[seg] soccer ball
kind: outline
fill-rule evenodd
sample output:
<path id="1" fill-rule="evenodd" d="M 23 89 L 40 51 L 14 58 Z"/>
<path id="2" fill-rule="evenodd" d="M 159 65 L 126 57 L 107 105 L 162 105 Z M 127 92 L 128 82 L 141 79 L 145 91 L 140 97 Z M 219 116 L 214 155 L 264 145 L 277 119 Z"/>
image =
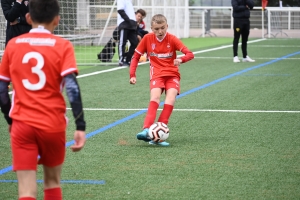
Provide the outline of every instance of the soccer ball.
<path id="1" fill-rule="evenodd" d="M 162 142 L 166 140 L 169 136 L 169 129 L 167 125 L 161 122 L 156 122 L 150 126 L 148 136 L 149 134 L 150 139 L 155 142 Z"/>

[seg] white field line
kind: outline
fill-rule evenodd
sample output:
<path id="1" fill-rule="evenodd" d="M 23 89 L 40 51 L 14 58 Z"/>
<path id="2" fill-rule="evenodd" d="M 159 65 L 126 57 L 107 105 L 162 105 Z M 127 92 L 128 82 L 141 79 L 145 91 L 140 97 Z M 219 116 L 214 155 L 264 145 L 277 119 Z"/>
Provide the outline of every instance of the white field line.
<path id="1" fill-rule="evenodd" d="M 222 112 L 241 113 L 300 113 L 300 111 L 288 111 L 270 110 L 227 110 L 209 109 L 173 109 L 173 111 L 177 111 L 192 112 Z M 128 109 L 114 108 L 85 108 L 82 110 L 89 111 L 133 111 L 148 110 L 145 108 Z M 67 108 L 67 110 L 71 110 L 71 108 Z M 159 109 L 157 110 L 161 110 L 163 109 Z"/>
<path id="2" fill-rule="evenodd" d="M 105 70 L 98 71 L 91 73 L 80 75 L 77 76 L 77 78 L 82 78 L 91 76 L 103 73 L 111 72 L 114 71 L 126 68 L 129 68 L 127 67 L 121 67 L 119 66 L 117 67 Z M 225 45 L 227 46 L 223 46 L 215 48 L 199 51 L 194 52 L 192 53 L 197 54 L 207 52 L 214 51 L 226 48 L 232 47 L 232 45 Z M 267 39 L 257 39 L 259 40 L 248 41 L 248 43 L 253 43 L 262 41 Z M 139 63 L 139 65 L 143 65 L 148 63 L 150 62 L 146 62 L 142 63 Z M 182 55 L 177 56 L 180 57 L 184 55 Z M 9 94 L 12 94 L 12 92 L 9 92 Z"/>
<path id="3" fill-rule="evenodd" d="M 105 70 L 97 71 L 92 73 L 80 75 L 76 77 L 78 78 L 81 78 L 90 76 L 99 74 L 109 72 L 118 70 L 126 68 L 129 68 L 127 67 L 118 67 L 114 68 Z M 226 48 L 232 47 L 232 45 L 224 45 L 226 46 L 222 46 L 210 49 L 199 51 L 193 52 L 194 54 L 198 54 L 207 52 L 214 51 Z M 248 43 L 253 43 L 263 41 L 267 39 L 257 39 L 259 40 L 248 41 Z M 139 63 L 139 65 L 143 65 L 148 63 L 150 62 L 146 62 L 142 63 Z M 185 55 L 180 55 L 177 57 L 181 57 Z"/>
<path id="4" fill-rule="evenodd" d="M 206 57 L 208 56 L 204 57 L 201 57 L 195 56 L 195 59 L 232 59 L 232 57 Z M 266 58 L 255 58 L 255 60 L 274 60 L 278 58 L 273 57 L 275 58 L 270 58 L 264 57 Z M 282 58 L 282 60 L 300 60 L 300 58 Z"/>
<path id="5" fill-rule="evenodd" d="M 276 47 L 281 48 L 300 48 L 300 46 L 298 45 L 250 45 L 247 47 L 259 47 L 268 48 L 273 47 L 271 48 L 275 47 L 276 49 Z"/>

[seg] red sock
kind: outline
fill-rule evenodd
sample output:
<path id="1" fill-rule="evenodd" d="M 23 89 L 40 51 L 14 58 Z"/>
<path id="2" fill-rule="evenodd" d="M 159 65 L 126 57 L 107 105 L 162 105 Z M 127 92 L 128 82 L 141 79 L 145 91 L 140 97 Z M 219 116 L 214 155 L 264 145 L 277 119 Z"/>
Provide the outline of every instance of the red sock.
<path id="1" fill-rule="evenodd" d="M 154 122 L 156 118 L 156 113 L 159 106 L 159 104 L 158 103 L 154 101 L 150 101 L 148 108 L 148 109 L 144 122 L 143 128 L 149 128 Z"/>
<path id="2" fill-rule="evenodd" d="M 60 187 L 59 188 L 55 188 L 47 189 L 44 190 L 44 200 L 62 200 L 62 191 Z"/>
<path id="3" fill-rule="evenodd" d="M 23 197 L 19 198 L 19 200 L 36 200 L 36 198 L 30 197 Z"/>
<path id="4" fill-rule="evenodd" d="M 167 125 L 172 112 L 174 107 L 173 105 L 165 104 L 164 103 L 164 107 L 159 117 L 158 122 L 162 122 L 166 124 Z"/>

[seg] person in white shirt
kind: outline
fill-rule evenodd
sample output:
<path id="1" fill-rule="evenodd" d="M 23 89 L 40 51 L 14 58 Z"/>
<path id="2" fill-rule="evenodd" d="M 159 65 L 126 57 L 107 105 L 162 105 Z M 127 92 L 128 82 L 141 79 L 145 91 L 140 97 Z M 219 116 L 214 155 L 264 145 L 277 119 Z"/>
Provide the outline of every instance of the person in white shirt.
<path id="1" fill-rule="evenodd" d="M 132 0 L 118 0 L 117 3 L 117 11 L 118 13 L 117 22 L 119 33 L 119 43 L 118 47 L 119 59 L 119 66 L 129 66 L 132 57 L 135 49 L 136 48 L 138 43 L 137 34 L 136 29 L 137 31 L 137 23 L 135 13 L 132 2 Z M 128 51 L 125 57 L 125 47 L 128 39 L 129 43 L 130 41 L 130 46 Z"/>

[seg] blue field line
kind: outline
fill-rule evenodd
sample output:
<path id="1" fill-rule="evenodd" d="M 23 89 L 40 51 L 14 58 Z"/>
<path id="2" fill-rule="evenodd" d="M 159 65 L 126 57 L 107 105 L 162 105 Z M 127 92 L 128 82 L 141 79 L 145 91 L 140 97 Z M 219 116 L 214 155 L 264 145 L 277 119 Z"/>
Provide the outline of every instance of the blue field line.
<path id="1" fill-rule="evenodd" d="M 291 74 L 246 74 L 243 76 L 291 76 Z"/>
<path id="2" fill-rule="evenodd" d="M 105 181 L 104 180 L 61 180 L 61 182 L 59 183 L 66 184 L 93 184 L 101 185 L 105 184 Z M 19 181 L 17 180 L 0 180 L 0 183 L 16 183 Z M 37 183 L 42 183 L 45 181 L 41 180 L 37 180 Z"/>
<path id="3" fill-rule="evenodd" d="M 300 54 L 300 50 L 299 52 L 297 52 L 290 54 L 287 55 L 270 61 L 254 66 L 240 71 L 234 73 L 221 78 L 208 83 L 196 88 L 192 89 L 177 96 L 177 98 L 180 98 L 187 95 L 197 91 L 203 89 L 220 82 L 242 74 L 250 71 L 255 69 L 263 67 L 276 62 L 280 61 L 289 57 L 296 56 L 294 55 Z"/>
<path id="4" fill-rule="evenodd" d="M 192 89 L 177 96 L 177 99 L 200 90 L 208 87 L 220 82 L 242 74 L 250 71 L 256 69 L 263 67 L 282 60 L 300 54 L 300 51 L 272 60 L 255 66 L 254 66 L 228 75 L 203 85 Z M 138 116 L 146 112 L 148 110 L 144 109 L 137 112 L 124 118 L 114 122 L 99 129 L 89 133 L 86 136 L 87 139 L 93 136 L 125 122 Z M 10 166 L 0 170 L 0 176 L 12 170 L 12 166 Z M 73 140 L 66 143 L 66 147 L 68 147 L 74 144 L 74 140 Z M 165 103 L 161 101 L 160 106 L 161 106 Z"/>
<path id="5" fill-rule="evenodd" d="M 140 115 L 146 112 L 148 110 L 146 109 L 142 110 L 141 110 L 135 113 L 124 118 L 112 123 L 101 128 L 92 132 L 88 133 L 86 136 L 87 139 L 97 134 L 105 131 L 113 127 L 123 123 Z M 66 143 L 66 147 L 68 147 L 74 144 L 75 141 L 73 140 L 71 141 L 70 141 Z M 0 170 L 0 174 L 1 176 L 1 172 Z"/>

